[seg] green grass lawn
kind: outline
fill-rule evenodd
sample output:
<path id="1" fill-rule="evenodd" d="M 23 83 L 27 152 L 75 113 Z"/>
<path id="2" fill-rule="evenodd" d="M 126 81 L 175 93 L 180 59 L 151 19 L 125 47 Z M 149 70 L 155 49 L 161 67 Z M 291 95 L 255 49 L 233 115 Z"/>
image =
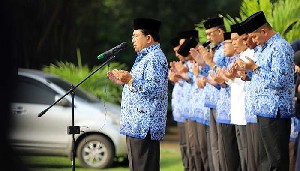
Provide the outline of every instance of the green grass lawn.
<path id="1" fill-rule="evenodd" d="M 71 161 L 69 158 L 65 157 L 58 157 L 38 156 L 25 156 L 27 157 L 22 157 L 23 160 L 32 171 L 67 171 L 72 170 L 72 166 Z M 161 147 L 161 160 L 160 165 L 161 171 L 182 171 L 183 169 L 180 153 L 179 149 L 175 148 L 167 148 L 163 147 L 162 149 Z M 123 164 L 118 164 L 118 163 L 111 168 L 106 169 L 102 169 L 102 170 L 109 171 L 128 171 L 129 169 L 127 165 Z M 79 166 L 79 162 L 76 158 L 75 163 L 75 170 L 80 171 L 95 171 L 100 169 L 91 169 L 83 168 Z"/>

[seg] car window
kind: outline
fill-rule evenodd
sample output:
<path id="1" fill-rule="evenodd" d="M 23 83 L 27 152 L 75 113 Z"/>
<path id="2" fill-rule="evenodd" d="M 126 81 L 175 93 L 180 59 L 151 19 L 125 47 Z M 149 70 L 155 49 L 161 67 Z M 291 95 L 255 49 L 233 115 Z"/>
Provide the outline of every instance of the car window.
<path id="1" fill-rule="evenodd" d="M 95 102 L 99 102 L 99 99 L 95 96 L 90 94 L 79 87 L 77 87 L 75 91 L 75 96 L 76 96 L 88 102 L 95 103 Z M 71 83 L 68 82 L 64 80 L 58 78 L 50 77 L 52 78 L 47 78 L 48 81 L 53 83 L 57 85 L 61 88 L 66 91 L 66 92 L 70 90 L 71 86 Z"/>
<path id="2" fill-rule="evenodd" d="M 17 85 L 15 91 L 14 89 L 13 98 L 13 102 L 23 103 L 27 103 L 42 104 L 50 105 L 55 102 L 55 95 L 57 95 L 57 93 L 49 87 L 35 80 L 27 77 L 21 76 L 19 74 Z"/>

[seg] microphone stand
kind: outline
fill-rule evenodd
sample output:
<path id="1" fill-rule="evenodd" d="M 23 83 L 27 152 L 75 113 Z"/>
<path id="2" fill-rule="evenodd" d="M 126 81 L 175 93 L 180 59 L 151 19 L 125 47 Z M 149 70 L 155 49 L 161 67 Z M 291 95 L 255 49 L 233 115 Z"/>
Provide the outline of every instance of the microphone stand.
<path id="1" fill-rule="evenodd" d="M 71 154 L 72 160 L 72 171 L 75 171 L 75 134 L 80 134 L 80 126 L 74 126 L 74 105 L 75 89 L 81 85 L 82 83 L 88 79 L 100 69 L 108 63 L 114 59 L 115 59 L 115 55 L 112 55 L 111 57 L 102 64 L 95 70 L 91 73 L 84 79 L 76 85 L 71 85 L 71 88 L 62 96 L 51 105 L 40 113 L 39 112 L 38 117 L 40 117 L 44 115 L 49 109 L 55 105 L 66 96 L 69 94 L 71 94 L 72 100 L 72 126 L 68 126 L 67 128 L 68 134 L 72 134 L 72 156 Z"/>

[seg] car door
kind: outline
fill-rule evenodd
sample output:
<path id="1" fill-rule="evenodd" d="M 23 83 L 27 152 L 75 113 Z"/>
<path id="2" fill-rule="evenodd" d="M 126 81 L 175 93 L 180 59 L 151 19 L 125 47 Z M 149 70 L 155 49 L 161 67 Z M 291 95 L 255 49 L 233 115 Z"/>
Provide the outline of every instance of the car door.
<path id="1" fill-rule="evenodd" d="M 10 136 L 13 146 L 23 150 L 30 151 L 30 153 L 53 154 L 62 153 L 60 154 L 66 153 L 66 148 L 70 148 L 71 136 L 67 134 L 67 126 L 71 125 L 71 107 L 64 107 L 58 104 L 51 107 L 45 114 L 38 118 L 38 114 L 53 104 L 59 95 L 58 93 L 48 86 L 34 79 L 24 76 L 19 75 L 17 87 L 14 91 L 13 102 L 11 105 L 12 113 L 12 126 Z"/>

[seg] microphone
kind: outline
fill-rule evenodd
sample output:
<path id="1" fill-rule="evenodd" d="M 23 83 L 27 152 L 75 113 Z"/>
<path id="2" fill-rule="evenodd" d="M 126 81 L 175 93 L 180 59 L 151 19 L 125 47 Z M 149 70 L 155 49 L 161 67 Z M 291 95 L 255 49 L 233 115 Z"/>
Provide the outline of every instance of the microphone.
<path id="1" fill-rule="evenodd" d="M 209 44 L 210 46 L 210 43 L 212 42 L 208 41 L 202 44 L 204 48 L 205 47 L 206 48 Z"/>
<path id="2" fill-rule="evenodd" d="M 202 44 L 204 48 L 205 47 L 207 50 L 211 51 L 209 50 L 214 50 L 216 46 L 212 43 L 209 41 L 206 42 Z"/>
<path id="3" fill-rule="evenodd" d="M 125 42 L 122 43 L 109 50 L 104 52 L 104 53 L 99 54 L 97 57 L 98 59 L 102 59 L 108 57 L 116 55 L 118 53 L 120 53 L 118 52 L 127 48 L 127 43 Z"/>

